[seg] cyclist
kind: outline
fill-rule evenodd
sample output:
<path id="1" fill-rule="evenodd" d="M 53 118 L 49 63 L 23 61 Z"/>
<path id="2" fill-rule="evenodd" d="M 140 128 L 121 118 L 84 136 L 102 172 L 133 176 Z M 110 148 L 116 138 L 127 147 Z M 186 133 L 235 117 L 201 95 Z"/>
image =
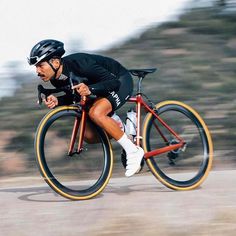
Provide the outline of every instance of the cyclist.
<path id="1" fill-rule="evenodd" d="M 30 65 L 36 66 L 36 74 L 45 82 L 50 81 L 53 86 L 57 88 L 63 87 L 67 85 L 73 85 L 73 87 L 79 95 L 86 96 L 93 94 L 97 96 L 88 113 L 91 120 L 103 129 L 122 146 L 126 153 L 127 157 L 127 163 L 125 175 L 129 177 L 139 171 L 144 152 L 142 148 L 135 145 L 131 141 L 114 120 L 110 116 L 110 114 L 121 107 L 131 95 L 133 90 L 133 83 L 132 78 L 127 69 L 114 59 L 98 55 L 83 53 L 77 53 L 62 57 L 65 52 L 63 43 L 59 41 L 51 39 L 39 41 L 32 49 L 28 61 Z M 51 109 L 57 106 L 72 104 L 74 98 L 73 93 L 67 91 L 65 95 L 57 97 L 53 95 L 48 96 L 47 100 L 43 100 L 47 107 Z M 88 124 L 85 134 L 86 141 L 93 142 L 94 137 L 92 129 Z"/>

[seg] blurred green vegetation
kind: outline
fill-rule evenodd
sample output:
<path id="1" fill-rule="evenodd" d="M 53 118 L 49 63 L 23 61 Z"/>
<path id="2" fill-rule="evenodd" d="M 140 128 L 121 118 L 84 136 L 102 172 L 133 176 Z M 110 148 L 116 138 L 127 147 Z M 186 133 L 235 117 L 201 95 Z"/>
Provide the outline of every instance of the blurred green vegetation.
<path id="1" fill-rule="evenodd" d="M 236 168 L 235 147 L 235 141 L 236 129 L 235 125 L 236 101 L 235 91 L 236 85 L 236 11 L 229 10 L 228 6 L 215 4 L 215 6 L 189 9 L 182 15 L 178 21 L 165 23 L 158 27 L 152 27 L 146 30 L 139 37 L 133 38 L 109 50 L 97 52 L 115 58 L 128 68 L 146 68 L 157 67 L 158 71 L 143 80 L 143 91 L 155 102 L 173 99 L 182 101 L 192 106 L 201 114 L 209 127 L 213 137 L 215 154 L 214 168 Z M 39 108 L 36 103 L 37 99 L 37 93 L 36 88 L 38 81 L 33 79 L 34 75 L 24 75 L 32 77 L 32 81 L 23 84 L 22 88 L 18 89 L 14 97 L 4 98 L 0 101 L 0 111 L 1 148 L 0 171 L 1 175 L 16 175 L 29 172 L 37 171 L 33 146 L 35 130 L 42 116 L 47 112 L 47 108 Z M 122 118 L 127 108 L 127 104 L 119 110 Z M 22 76 L 16 76 L 15 80 L 21 80 Z M 120 158 L 116 156 L 116 161 L 120 162 Z"/>

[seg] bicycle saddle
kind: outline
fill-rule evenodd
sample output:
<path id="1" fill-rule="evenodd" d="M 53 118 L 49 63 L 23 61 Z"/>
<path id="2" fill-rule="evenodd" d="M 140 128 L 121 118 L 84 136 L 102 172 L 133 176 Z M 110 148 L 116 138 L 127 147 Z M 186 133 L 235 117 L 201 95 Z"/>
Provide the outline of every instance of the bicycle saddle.
<path id="1" fill-rule="evenodd" d="M 158 69 L 156 68 L 151 68 L 147 69 L 130 69 L 129 71 L 132 75 L 144 78 L 147 74 L 152 73 L 153 73 Z"/>

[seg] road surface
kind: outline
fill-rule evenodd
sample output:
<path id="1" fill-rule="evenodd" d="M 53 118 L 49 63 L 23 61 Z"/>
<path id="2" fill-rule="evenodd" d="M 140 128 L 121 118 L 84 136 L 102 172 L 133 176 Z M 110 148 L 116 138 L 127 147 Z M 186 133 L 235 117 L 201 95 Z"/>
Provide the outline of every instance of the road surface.
<path id="1" fill-rule="evenodd" d="M 38 176 L 36 181 L 30 182 L 25 179 L 20 179 L 0 181 L 0 235 L 7 236 L 31 236 L 35 235 L 52 236 L 69 236 L 78 235 L 92 236 L 129 235 L 152 236 L 179 235 L 183 236 L 188 235 L 212 235 L 217 236 L 236 235 L 236 170 L 227 170 L 225 171 L 212 171 L 206 181 L 197 190 L 181 192 L 173 191 L 162 185 L 149 173 L 142 175 L 137 175 L 131 178 L 120 177 L 118 178 L 112 178 L 103 193 L 94 199 L 83 201 L 71 201 L 63 198 L 52 191 Z"/>

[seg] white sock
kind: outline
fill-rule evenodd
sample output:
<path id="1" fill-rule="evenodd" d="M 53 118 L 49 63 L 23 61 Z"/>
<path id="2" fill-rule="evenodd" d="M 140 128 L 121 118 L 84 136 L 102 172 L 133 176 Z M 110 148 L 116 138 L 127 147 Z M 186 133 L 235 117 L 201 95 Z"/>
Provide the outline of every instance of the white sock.
<path id="1" fill-rule="evenodd" d="M 138 151 L 137 150 L 137 148 L 135 144 L 133 143 L 132 142 L 125 133 L 124 133 L 122 137 L 118 140 L 117 141 L 123 148 L 125 150 L 126 154 L 130 153 Z"/>

